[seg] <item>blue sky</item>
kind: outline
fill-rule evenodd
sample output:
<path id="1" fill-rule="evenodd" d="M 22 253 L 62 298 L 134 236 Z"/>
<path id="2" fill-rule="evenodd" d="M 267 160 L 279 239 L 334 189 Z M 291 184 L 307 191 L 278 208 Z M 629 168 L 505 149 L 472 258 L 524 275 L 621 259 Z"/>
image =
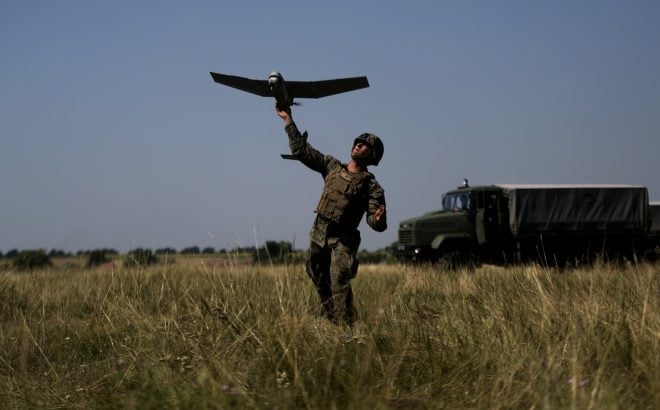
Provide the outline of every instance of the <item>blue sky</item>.
<path id="1" fill-rule="evenodd" d="M 209 70 L 260 79 L 276 69 L 293 81 L 367 75 L 371 88 L 303 103 L 293 114 L 300 128 L 310 131 L 309 141 L 323 152 L 347 161 L 353 138 L 366 130 L 378 134 L 386 145 L 382 163 L 372 170 L 387 193 L 389 229 L 380 235 L 362 224 L 363 248 L 374 250 L 394 242 L 399 221 L 439 207 L 441 195 L 467 177 L 474 184 L 515 183 L 622 183 L 648 186 L 651 198 L 660 201 L 660 23 L 660 1 L 460 1 L 262 2 L 74 1 L 2 1 L 0 15 L 0 250 L 39 248 L 73 250 L 107 247 L 118 249 L 201 246 L 229 248 L 276 240 L 295 241 L 296 248 L 306 248 L 314 209 L 322 187 L 321 177 L 297 163 L 278 157 L 289 149 L 281 121 L 274 113 L 273 101 L 212 83 Z"/>

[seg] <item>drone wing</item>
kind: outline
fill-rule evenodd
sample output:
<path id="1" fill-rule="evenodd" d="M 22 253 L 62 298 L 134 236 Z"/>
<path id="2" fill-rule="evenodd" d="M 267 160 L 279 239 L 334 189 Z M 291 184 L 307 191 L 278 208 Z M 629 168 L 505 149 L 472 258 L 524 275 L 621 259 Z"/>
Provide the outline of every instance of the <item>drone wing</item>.
<path id="1" fill-rule="evenodd" d="M 319 98 L 364 88 L 370 87 L 366 76 L 357 77 L 316 81 L 287 81 L 286 86 L 290 96 L 294 98 Z"/>
<path id="2" fill-rule="evenodd" d="M 268 83 L 266 80 L 258 80 L 212 72 L 210 74 L 215 82 L 247 92 L 266 97 L 271 97 L 273 96 Z"/>

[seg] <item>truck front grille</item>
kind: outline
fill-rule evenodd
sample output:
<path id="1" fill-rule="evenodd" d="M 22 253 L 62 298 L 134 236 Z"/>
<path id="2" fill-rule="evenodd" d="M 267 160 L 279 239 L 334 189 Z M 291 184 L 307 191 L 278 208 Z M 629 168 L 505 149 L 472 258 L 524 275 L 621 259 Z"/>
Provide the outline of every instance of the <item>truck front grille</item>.
<path id="1" fill-rule="evenodd" d="M 409 245 L 413 243 L 413 231 L 411 230 L 399 230 L 399 243 L 403 245 Z"/>

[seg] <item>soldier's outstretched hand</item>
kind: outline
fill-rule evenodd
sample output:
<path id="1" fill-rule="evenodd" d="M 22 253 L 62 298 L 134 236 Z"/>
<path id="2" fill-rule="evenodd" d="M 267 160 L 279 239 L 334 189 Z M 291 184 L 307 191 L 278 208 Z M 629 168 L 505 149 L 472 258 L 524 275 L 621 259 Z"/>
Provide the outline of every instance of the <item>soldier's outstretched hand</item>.
<path id="1" fill-rule="evenodd" d="M 292 117 L 292 115 L 290 107 L 283 109 L 276 103 L 275 105 L 275 109 L 277 113 L 278 116 L 284 121 L 285 125 L 289 125 L 293 122 Z"/>

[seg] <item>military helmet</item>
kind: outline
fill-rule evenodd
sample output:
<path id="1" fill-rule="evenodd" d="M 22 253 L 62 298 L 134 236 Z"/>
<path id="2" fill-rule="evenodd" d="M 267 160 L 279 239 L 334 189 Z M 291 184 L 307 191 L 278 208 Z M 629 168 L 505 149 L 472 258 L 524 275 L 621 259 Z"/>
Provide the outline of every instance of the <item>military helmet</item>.
<path id="1" fill-rule="evenodd" d="M 384 146 L 380 138 L 374 134 L 368 133 L 364 133 L 355 138 L 353 145 L 354 147 L 358 142 L 362 142 L 370 147 L 369 153 L 370 157 L 369 160 L 368 165 L 372 165 L 377 166 L 379 162 L 382 158 L 384 153 Z"/>

